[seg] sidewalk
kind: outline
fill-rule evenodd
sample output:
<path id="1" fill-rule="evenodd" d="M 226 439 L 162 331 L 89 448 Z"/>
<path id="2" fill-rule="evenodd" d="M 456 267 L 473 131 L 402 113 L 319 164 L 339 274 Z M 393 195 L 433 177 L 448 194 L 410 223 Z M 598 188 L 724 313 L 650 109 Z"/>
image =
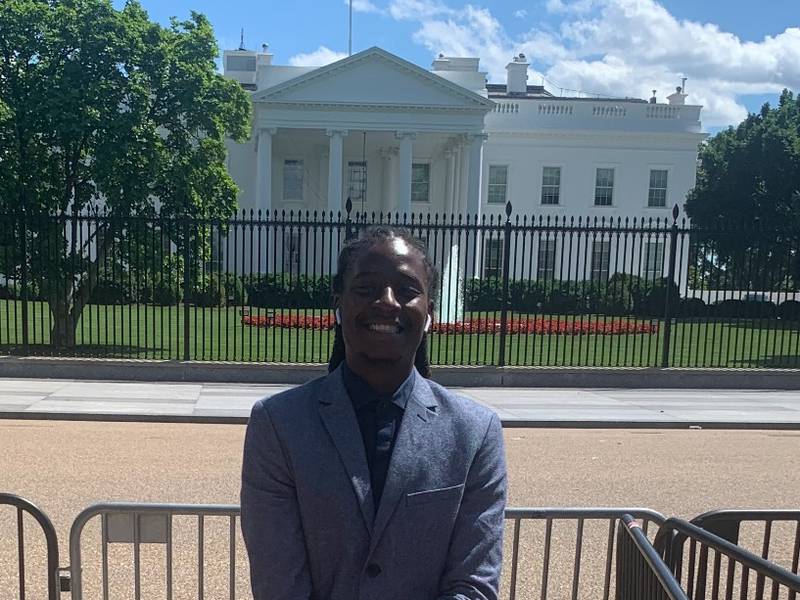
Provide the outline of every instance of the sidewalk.
<path id="1" fill-rule="evenodd" d="M 625 427 L 686 428 L 691 427 L 745 429 L 800 429 L 800 391 L 721 390 L 486 388 L 453 388 L 454 391 L 472 398 L 497 412 L 506 427 Z M 211 423 L 245 423 L 252 405 L 257 399 L 278 393 L 293 386 L 284 385 L 111 382 L 40 379 L 0 379 L 0 418 L 184 422 Z"/>

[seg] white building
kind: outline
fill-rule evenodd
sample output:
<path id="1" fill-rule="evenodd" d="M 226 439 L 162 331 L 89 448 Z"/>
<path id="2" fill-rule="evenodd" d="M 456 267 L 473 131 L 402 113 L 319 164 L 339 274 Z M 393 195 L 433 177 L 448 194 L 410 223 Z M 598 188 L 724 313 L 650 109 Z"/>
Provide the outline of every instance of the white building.
<path id="1" fill-rule="evenodd" d="M 507 200 L 512 203 L 514 214 L 544 216 L 668 218 L 674 205 L 681 205 L 694 183 L 698 146 L 702 139 L 699 106 L 687 105 L 680 89 L 664 103 L 634 99 L 555 98 L 540 86 L 527 85 L 529 63 L 521 54 L 508 63 L 506 83 L 488 84 L 476 58 L 438 57 L 429 72 L 379 48 L 372 48 L 318 69 L 275 65 L 271 53 L 238 50 L 224 52 L 224 73 L 252 91 L 255 130 L 251 142 L 229 146 L 229 170 L 241 189 L 240 208 L 261 210 L 341 211 L 348 196 L 357 212 L 501 214 Z M 615 250 L 601 248 L 601 256 Z"/>

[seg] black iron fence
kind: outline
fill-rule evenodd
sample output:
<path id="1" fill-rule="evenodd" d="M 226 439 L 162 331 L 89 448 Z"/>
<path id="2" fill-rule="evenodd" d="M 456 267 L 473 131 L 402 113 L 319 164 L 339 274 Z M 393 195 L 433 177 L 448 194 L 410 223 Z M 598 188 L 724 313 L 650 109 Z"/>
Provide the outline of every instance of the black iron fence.
<path id="1" fill-rule="evenodd" d="M 92 212 L 73 215 L 0 214 L 0 352 L 9 354 L 231 361 L 326 363 L 332 342 L 331 278 L 342 243 L 372 224 L 403 225 L 424 241 L 441 275 L 436 319 L 428 343 L 433 365 L 568 366 L 800 367 L 800 232 L 747 224 L 735 228 L 697 229 L 678 218 L 677 207 L 671 219 L 617 219 L 515 215 L 508 204 L 503 213 L 481 216 L 329 214 L 304 212 L 242 213 L 228 221 L 153 214 L 130 216 Z"/>

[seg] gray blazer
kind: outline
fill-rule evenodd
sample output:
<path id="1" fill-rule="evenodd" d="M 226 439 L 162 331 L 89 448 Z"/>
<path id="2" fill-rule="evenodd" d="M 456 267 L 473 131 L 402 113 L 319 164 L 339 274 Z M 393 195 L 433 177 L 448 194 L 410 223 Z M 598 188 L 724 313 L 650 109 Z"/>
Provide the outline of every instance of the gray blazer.
<path id="1" fill-rule="evenodd" d="M 488 409 L 452 393 L 416 373 L 413 391 L 401 422 L 379 510 L 375 514 L 366 457 L 357 421 L 339 369 L 327 376 L 255 403 L 247 429 L 244 451 L 241 497 L 242 529 L 250 561 L 251 582 L 255 600 L 496 600 L 501 570 L 506 481 L 506 472 L 501 425 L 496 415 Z"/>

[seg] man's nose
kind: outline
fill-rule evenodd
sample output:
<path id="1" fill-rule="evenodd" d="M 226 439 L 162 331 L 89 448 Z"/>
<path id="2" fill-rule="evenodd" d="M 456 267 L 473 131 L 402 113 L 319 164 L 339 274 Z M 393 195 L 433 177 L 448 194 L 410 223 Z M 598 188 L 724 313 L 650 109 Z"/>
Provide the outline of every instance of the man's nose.
<path id="1" fill-rule="evenodd" d="M 378 303 L 382 306 L 394 308 L 400 306 L 393 289 L 391 286 L 384 286 L 378 298 Z"/>

